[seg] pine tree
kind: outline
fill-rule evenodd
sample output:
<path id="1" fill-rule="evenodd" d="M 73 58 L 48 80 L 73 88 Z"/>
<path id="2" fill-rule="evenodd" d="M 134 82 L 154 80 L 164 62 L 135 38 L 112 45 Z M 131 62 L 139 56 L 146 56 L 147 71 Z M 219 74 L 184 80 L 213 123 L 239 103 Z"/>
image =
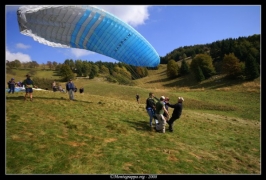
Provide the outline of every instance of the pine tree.
<path id="1" fill-rule="evenodd" d="M 200 67 L 199 65 L 196 72 L 196 77 L 197 81 L 201 82 L 201 81 L 205 80 L 205 77 L 203 73 L 201 68 Z"/>
<path id="2" fill-rule="evenodd" d="M 247 80 L 253 80 L 258 77 L 260 76 L 258 65 L 256 62 L 256 59 L 250 54 L 248 54 L 245 62 L 245 75 Z"/>
<path id="3" fill-rule="evenodd" d="M 189 68 L 187 62 L 183 59 L 181 63 L 180 74 L 180 75 L 184 75 L 189 74 Z"/>

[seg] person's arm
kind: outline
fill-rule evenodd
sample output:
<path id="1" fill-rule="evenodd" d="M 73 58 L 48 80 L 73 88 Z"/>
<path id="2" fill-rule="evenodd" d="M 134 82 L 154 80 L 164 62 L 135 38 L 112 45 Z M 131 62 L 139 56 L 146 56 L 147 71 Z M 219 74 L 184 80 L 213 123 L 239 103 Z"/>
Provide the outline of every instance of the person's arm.
<path id="1" fill-rule="evenodd" d="M 32 81 L 32 87 L 37 88 L 36 84 L 35 86 L 33 79 Z"/>
<path id="2" fill-rule="evenodd" d="M 160 101 L 160 99 L 158 99 L 158 98 L 154 96 L 154 99 L 156 99 L 156 101 Z"/>
<path id="3" fill-rule="evenodd" d="M 170 105 L 172 104 L 166 103 L 167 106 L 173 108 L 175 108 L 176 104 Z"/>

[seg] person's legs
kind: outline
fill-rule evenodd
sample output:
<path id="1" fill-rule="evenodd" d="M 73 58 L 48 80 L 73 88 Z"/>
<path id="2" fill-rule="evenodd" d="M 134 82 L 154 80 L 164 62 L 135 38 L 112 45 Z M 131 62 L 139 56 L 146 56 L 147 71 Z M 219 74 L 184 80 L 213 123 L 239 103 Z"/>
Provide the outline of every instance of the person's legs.
<path id="1" fill-rule="evenodd" d="M 169 131 L 172 132 L 173 132 L 173 127 L 174 121 L 178 119 L 177 117 L 172 116 L 168 122 L 169 126 Z"/>
<path id="2" fill-rule="evenodd" d="M 10 91 L 11 89 L 12 94 L 14 94 L 15 86 L 11 86 Z"/>
<path id="3" fill-rule="evenodd" d="M 165 129 L 166 121 L 163 116 L 162 123 L 162 133 L 165 133 Z"/>
<path id="4" fill-rule="evenodd" d="M 24 97 L 25 102 L 26 101 L 28 94 L 27 90 Z"/>
<path id="5" fill-rule="evenodd" d="M 160 132 L 165 133 L 165 127 L 166 121 L 163 116 L 162 114 L 156 114 L 157 119 L 158 118 L 159 123 L 160 124 L 156 125 L 156 130 Z"/>
<path id="6" fill-rule="evenodd" d="M 69 97 L 69 99 L 72 100 L 71 97 L 72 99 L 72 90 L 70 90 L 68 91 Z"/>
<path id="7" fill-rule="evenodd" d="M 150 126 L 152 127 L 153 113 L 153 111 L 148 109 L 147 112 L 150 118 Z"/>
<path id="8" fill-rule="evenodd" d="M 72 95 L 72 100 L 74 100 L 74 92 L 73 90 L 71 94 L 72 94 L 71 97 Z"/>
<path id="9" fill-rule="evenodd" d="M 30 101 L 32 101 L 32 97 L 33 89 L 31 88 L 29 88 L 29 89 L 28 93 L 29 91 Z"/>

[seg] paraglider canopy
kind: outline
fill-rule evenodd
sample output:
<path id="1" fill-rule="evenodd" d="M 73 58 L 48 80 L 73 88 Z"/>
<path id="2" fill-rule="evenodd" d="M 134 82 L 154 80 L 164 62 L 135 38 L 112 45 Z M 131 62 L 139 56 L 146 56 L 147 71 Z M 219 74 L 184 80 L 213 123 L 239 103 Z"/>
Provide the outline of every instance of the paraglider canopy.
<path id="1" fill-rule="evenodd" d="M 28 5 L 26 6 L 21 6 L 17 11 L 17 16 L 19 25 L 19 29 L 22 34 L 29 36 L 40 43 L 55 47 L 65 47 L 85 49 L 104 55 L 133 66 L 156 67 L 160 62 L 160 58 L 157 52 L 147 40 L 133 28 L 119 19 L 115 16 L 105 11 L 94 6 L 84 5 Z"/>

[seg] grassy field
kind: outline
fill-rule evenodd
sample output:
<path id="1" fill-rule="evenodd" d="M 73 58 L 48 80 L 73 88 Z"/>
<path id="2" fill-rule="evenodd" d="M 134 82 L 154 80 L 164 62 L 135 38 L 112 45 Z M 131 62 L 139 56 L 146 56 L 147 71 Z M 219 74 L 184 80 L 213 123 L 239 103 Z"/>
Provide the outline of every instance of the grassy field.
<path id="1" fill-rule="evenodd" d="M 34 97 L 33 102 L 23 100 L 24 93 L 20 92 L 13 94 L 6 93 L 6 174 L 13 174 L 261 174 L 261 143 L 260 96 L 260 80 L 242 83 L 235 81 L 225 81 L 221 76 L 217 76 L 198 84 L 189 76 L 172 80 L 168 79 L 165 74 L 166 66 L 161 66 L 157 71 L 149 71 L 149 77 L 137 80 L 137 86 L 126 86 L 109 83 L 100 78 L 91 79 L 77 79 L 73 82 L 78 88 L 84 86 L 85 94 L 75 93 L 76 101 L 69 101 L 66 93 L 47 91 L 34 91 Z M 178 96 L 185 97 L 183 112 L 181 118 L 175 122 L 173 134 L 168 131 L 164 134 L 158 133 L 153 129 L 149 127 L 149 119 L 145 109 L 145 100 L 151 90 L 158 98 L 162 95 L 170 97 L 170 102 L 175 103 Z M 53 71 L 37 71 L 36 77 L 53 77 Z M 17 72 L 14 79 L 24 79 L 25 72 Z M 140 104 L 136 103 L 135 96 L 138 92 L 140 96 Z M 14 76 L 7 74 L 6 81 Z"/>

